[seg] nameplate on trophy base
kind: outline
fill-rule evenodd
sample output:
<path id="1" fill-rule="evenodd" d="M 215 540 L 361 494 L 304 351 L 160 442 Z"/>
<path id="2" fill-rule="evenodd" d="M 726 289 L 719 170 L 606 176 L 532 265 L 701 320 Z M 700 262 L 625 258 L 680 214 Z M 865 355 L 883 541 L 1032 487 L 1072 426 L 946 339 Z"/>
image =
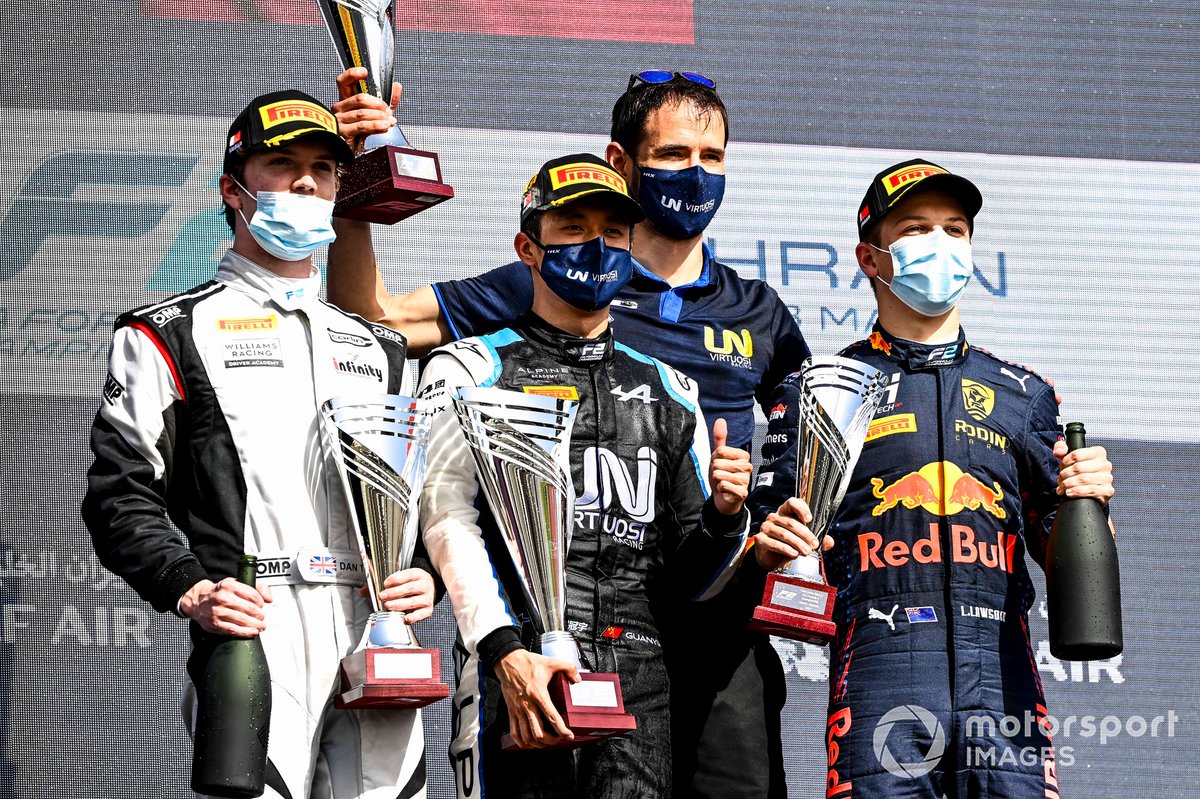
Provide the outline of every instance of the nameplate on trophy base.
<path id="1" fill-rule="evenodd" d="M 625 711 L 617 674 L 580 672 L 581 683 L 573 683 L 562 673 L 555 674 L 548 686 L 550 697 L 567 727 L 574 733 L 574 739 L 546 747 L 552 749 L 571 749 L 604 739 L 628 733 L 636 729 L 638 723 L 633 715 Z M 519 749 L 510 735 L 506 732 L 500 741 L 503 749 Z"/>
<path id="2" fill-rule="evenodd" d="M 449 686 L 440 681 L 440 657 L 437 649 L 398 647 L 366 648 L 353 653 L 341 661 L 341 691 L 335 699 L 335 706 L 339 708 L 420 708 L 449 696 Z"/>
<path id="3" fill-rule="evenodd" d="M 454 188 L 442 182 L 440 166 L 436 153 L 386 144 L 358 156 L 342 176 L 334 212 L 337 217 L 389 225 L 414 215 L 454 196 Z"/>
<path id="4" fill-rule="evenodd" d="M 818 645 L 824 645 L 832 639 L 836 632 L 836 624 L 831 620 L 836 590 L 832 586 L 801 579 L 787 574 L 771 573 L 767 575 L 762 602 L 755 610 L 748 626 L 753 631 Z"/>

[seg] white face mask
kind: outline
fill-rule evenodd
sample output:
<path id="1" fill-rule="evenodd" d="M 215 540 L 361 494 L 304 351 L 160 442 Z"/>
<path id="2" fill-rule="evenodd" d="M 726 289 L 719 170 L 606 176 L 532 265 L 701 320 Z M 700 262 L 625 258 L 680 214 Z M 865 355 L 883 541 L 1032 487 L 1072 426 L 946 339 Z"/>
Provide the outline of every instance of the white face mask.
<path id="1" fill-rule="evenodd" d="M 903 236 L 891 243 L 888 249 L 893 259 L 893 276 L 891 284 L 878 277 L 901 302 L 924 316 L 935 317 L 945 314 L 955 306 L 973 274 L 972 247 L 966 239 L 951 236 L 939 227 L 928 233 L 912 236 Z M 882 248 L 871 246 L 883 252 Z"/>
<path id="2" fill-rule="evenodd" d="M 315 196 L 286 192 L 257 192 L 256 197 L 256 209 L 250 221 L 238 209 L 252 236 L 265 251 L 282 260 L 294 262 L 304 260 L 320 247 L 333 241 L 336 237 L 332 225 L 333 202 Z M 245 187 L 238 183 L 241 188 L 249 194 Z"/>

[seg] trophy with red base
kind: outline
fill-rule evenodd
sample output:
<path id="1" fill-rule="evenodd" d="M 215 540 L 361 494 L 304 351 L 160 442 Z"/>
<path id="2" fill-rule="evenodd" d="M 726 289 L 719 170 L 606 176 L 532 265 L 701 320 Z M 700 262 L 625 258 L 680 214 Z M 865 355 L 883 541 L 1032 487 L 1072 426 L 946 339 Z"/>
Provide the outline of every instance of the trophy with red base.
<path id="1" fill-rule="evenodd" d="M 366 137 L 363 152 L 341 177 L 334 214 L 339 217 L 391 225 L 454 196 L 454 188 L 443 182 L 437 153 L 413 148 L 397 125 L 387 132 Z M 394 49 L 393 3 L 388 0 L 317 0 L 343 68 L 366 67 L 369 75 L 358 84 L 360 91 L 388 101 L 392 90 Z"/>
<path id="2" fill-rule="evenodd" d="M 577 644 L 566 628 L 566 586 L 565 567 L 574 516 L 575 493 L 569 466 L 569 443 L 577 402 L 570 400 L 491 388 L 462 387 L 454 394 L 454 408 L 477 465 L 480 482 L 513 559 L 533 624 L 540 634 L 540 654 L 573 662 L 580 670 L 581 683 L 572 683 L 564 674 L 556 673 L 548 686 L 549 694 L 574 739 L 562 742 L 558 748 L 571 748 L 636 730 L 636 719 L 625 711 L 618 674 L 583 671 Z M 502 738 L 503 748 L 518 748 L 507 733 Z"/>
<path id="3" fill-rule="evenodd" d="M 796 496 L 805 500 L 814 516 L 808 526 L 817 538 L 817 546 L 812 554 L 798 558 L 767 577 L 762 603 L 755 610 L 748 626 L 755 631 L 820 645 L 832 640 L 837 628 L 831 619 L 836 591 L 825 582 L 820 543 L 842 501 L 885 387 L 883 374 L 872 367 L 852 359 L 834 356 L 809 358 L 803 365 L 800 385 Z"/>
<path id="4" fill-rule="evenodd" d="M 419 708 L 450 695 L 448 685 L 440 681 L 440 660 L 437 648 L 421 648 L 402 612 L 387 611 L 379 597 L 384 581 L 393 571 L 410 567 L 418 535 L 417 501 L 424 483 L 427 449 L 432 420 L 438 408 L 424 401 L 398 395 L 368 394 L 334 397 L 322 405 L 323 436 L 333 453 L 348 501 L 373 610 L 359 647 L 341 661 L 341 687 L 334 704 L 340 708 Z"/>

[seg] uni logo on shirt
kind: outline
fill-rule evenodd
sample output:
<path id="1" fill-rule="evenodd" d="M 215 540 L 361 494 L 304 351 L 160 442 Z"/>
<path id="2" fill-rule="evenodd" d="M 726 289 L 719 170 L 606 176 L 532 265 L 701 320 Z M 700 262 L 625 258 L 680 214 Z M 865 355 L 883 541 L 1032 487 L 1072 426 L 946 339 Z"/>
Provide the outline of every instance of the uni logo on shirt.
<path id="1" fill-rule="evenodd" d="M 753 341 L 749 330 L 745 329 L 741 330 L 740 335 L 728 330 L 721 330 L 721 343 L 719 345 L 716 340 L 716 331 L 711 327 L 705 326 L 705 346 L 708 351 L 715 354 L 730 354 L 736 349 L 741 356 L 748 358 L 753 357 Z"/>

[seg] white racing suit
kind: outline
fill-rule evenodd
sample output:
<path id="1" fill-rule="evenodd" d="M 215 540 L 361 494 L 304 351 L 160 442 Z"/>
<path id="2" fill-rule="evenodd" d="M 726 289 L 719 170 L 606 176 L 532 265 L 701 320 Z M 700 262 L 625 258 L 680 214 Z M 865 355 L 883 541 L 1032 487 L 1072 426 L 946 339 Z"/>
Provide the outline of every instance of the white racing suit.
<path id="1" fill-rule="evenodd" d="M 406 343 L 402 335 L 342 312 L 318 299 L 320 276 L 285 280 L 229 251 L 213 281 L 165 301 L 127 313 L 116 323 L 107 382 L 91 437 L 95 457 L 82 510 L 102 563 L 120 576 L 159 611 L 174 610 L 180 597 L 197 582 L 233 576 L 242 553 L 259 555 L 259 584 L 269 588 L 263 640 L 272 680 L 267 797 L 318 799 L 424 797 L 425 787 L 423 734 L 419 710 L 334 710 L 339 661 L 357 646 L 370 611 L 369 600 L 357 593 L 365 578 L 333 460 L 319 436 L 318 415 L 322 401 L 347 392 L 407 393 Z M 201 674 L 215 640 L 193 623 L 189 676 Z M 184 712 L 190 730 L 195 696 L 191 679 L 185 679 Z M 168 516 L 186 536 L 186 544 L 170 527 Z"/>

